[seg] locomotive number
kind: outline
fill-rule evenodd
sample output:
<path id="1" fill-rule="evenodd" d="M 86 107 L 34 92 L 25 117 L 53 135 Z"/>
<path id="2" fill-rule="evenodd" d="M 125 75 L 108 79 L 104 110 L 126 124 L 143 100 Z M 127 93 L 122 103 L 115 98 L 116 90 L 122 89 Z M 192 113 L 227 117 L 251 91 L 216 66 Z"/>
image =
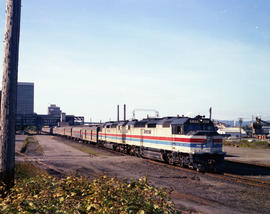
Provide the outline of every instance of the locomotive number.
<path id="1" fill-rule="evenodd" d="M 190 123 L 198 123 L 196 124 L 200 123 L 209 124 L 209 120 L 204 120 L 198 121 L 200 120 L 190 120 Z"/>
<path id="2" fill-rule="evenodd" d="M 199 121 L 197 120 L 190 120 L 190 123 L 199 123 Z"/>

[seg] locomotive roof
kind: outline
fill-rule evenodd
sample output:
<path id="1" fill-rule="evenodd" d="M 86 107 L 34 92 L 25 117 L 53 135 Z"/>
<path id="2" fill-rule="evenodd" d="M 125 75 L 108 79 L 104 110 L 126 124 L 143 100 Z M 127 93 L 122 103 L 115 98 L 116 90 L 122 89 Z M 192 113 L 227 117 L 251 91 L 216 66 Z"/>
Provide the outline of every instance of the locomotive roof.
<path id="1" fill-rule="evenodd" d="M 191 119 L 187 117 L 179 117 L 181 118 L 176 118 L 170 123 L 173 125 L 181 125 L 185 123 L 188 119 Z"/>
<path id="2" fill-rule="evenodd" d="M 139 120 L 134 120 L 127 123 L 126 125 L 130 125 L 141 124 L 141 125 L 146 124 L 153 124 L 162 125 L 166 124 L 168 125 L 172 124 L 177 125 L 181 125 L 185 123 L 189 118 L 187 117 L 165 117 L 163 118 L 147 118 L 137 121 Z"/>
<path id="3" fill-rule="evenodd" d="M 148 123 L 157 123 L 161 120 L 163 119 L 161 118 L 146 118 L 142 120 L 140 120 Z"/>
<path id="4" fill-rule="evenodd" d="M 158 122 L 158 124 L 163 125 L 172 125 L 170 124 L 177 125 L 181 125 L 185 123 L 189 118 L 187 117 L 164 117 L 166 118 L 162 118 L 162 120 Z"/>
<path id="5" fill-rule="evenodd" d="M 139 120 L 131 120 L 133 121 L 129 121 L 126 125 L 133 125 Z"/>
<path id="6" fill-rule="evenodd" d="M 112 125 L 116 123 L 117 122 L 110 121 L 103 124 L 106 125 Z"/>
<path id="7" fill-rule="evenodd" d="M 117 126 L 123 126 L 127 125 L 142 126 L 150 124 L 153 125 L 161 125 L 167 127 L 171 125 L 182 125 L 191 119 L 200 119 L 204 118 L 205 119 L 204 117 L 197 115 L 199 116 L 193 117 L 195 118 L 185 117 L 172 117 L 154 118 L 145 118 L 141 120 L 133 119 L 135 120 L 127 121 L 110 121 L 105 123 L 104 125 Z"/>
<path id="8" fill-rule="evenodd" d="M 120 126 L 124 126 L 129 122 L 127 121 L 119 121 L 117 125 Z"/>
<path id="9" fill-rule="evenodd" d="M 109 126 L 107 125 L 112 126 L 112 125 L 115 126 L 124 126 L 128 123 L 130 122 L 128 121 L 109 121 L 105 123 L 104 122 L 104 126 Z"/>

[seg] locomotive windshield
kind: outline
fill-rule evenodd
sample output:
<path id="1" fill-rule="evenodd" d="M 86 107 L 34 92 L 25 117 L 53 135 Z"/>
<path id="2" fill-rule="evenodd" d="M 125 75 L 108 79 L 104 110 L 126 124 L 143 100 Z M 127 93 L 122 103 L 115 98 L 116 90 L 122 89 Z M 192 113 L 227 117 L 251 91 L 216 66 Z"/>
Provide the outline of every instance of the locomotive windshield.
<path id="1" fill-rule="evenodd" d="M 192 120 L 192 119 L 184 125 L 184 133 L 186 134 L 192 131 L 200 131 L 215 132 L 216 130 L 213 124 L 210 120 Z"/>
<path id="2" fill-rule="evenodd" d="M 215 131 L 215 129 L 213 125 L 207 124 L 188 124 L 184 126 L 184 132 L 187 133 L 191 131 Z"/>

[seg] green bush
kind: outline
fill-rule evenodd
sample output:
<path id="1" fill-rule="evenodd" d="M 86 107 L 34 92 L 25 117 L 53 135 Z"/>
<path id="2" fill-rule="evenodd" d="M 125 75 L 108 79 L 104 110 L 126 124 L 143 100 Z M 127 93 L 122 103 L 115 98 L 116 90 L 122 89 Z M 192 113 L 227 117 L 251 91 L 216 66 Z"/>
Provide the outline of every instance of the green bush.
<path id="1" fill-rule="evenodd" d="M 27 177 L 25 173 L 21 178 L 17 178 L 15 182 L 15 186 L 11 189 L 6 197 L 0 196 L 0 213 L 176 213 L 172 202 L 170 202 L 167 191 L 153 186 L 149 183 L 144 176 L 137 181 L 132 181 L 122 180 L 115 178 L 110 178 L 106 176 L 101 177 L 91 182 L 84 178 L 80 177 L 70 177 L 58 179 L 45 173 L 37 175 L 33 177 Z"/>

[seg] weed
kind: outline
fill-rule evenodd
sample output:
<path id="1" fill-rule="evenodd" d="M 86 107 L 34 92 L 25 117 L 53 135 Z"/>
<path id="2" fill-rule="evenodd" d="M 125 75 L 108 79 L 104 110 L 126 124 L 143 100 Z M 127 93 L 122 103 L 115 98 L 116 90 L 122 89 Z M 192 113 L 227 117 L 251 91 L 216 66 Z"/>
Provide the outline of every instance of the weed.
<path id="1" fill-rule="evenodd" d="M 23 153 L 32 152 L 30 153 L 35 153 L 37 155 L 41 155 L 43 154 L 43 150 L 41 146 L 39 144 L 37 140 L 32 136 L 28 136 L 24 141 L 21 148 L 20 152 Z"/>
<path id="2" fill-rule="evenodd" d="M 226 140 L 228 141 L 224 141 L 223 145 L 228 146 L 232 146 L 246 148 L 263 149 L 270 149 L 270 144 L 266 141 L 255 141 L 241 140 L 241 142 L 237 141 L 232 141 Z"/>

